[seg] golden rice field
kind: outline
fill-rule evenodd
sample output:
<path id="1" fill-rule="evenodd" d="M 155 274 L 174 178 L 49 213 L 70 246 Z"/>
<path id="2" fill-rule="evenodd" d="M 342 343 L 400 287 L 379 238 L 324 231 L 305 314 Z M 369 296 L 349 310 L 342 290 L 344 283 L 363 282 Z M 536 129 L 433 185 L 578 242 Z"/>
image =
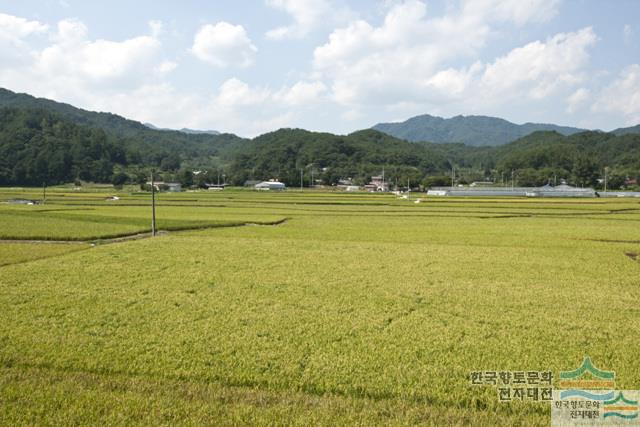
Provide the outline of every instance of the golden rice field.
<path id="1" fill-rule="evenodd" d="M 0 424 L 5 425 L 403 425 L 549 425 L 550 403 L 528 401 L 498 402 L 495 388 L 470 385 L 469 372 L 480 370 L 560 371 L 576 368 L 587 354 L 601 368 L 615 371 L 618 389 L 640 389 L 638 354 L 640 305 L 640 199 L 471 199 L 412 197 L 408 201 L 389 195 L 299 191 L 275 193 L 234 190 L 159 195 L 157 214 L 161 236 L 146 238 L 151 223 L 148 193 L 59 190 L 49 190 L 46 204 L 29 206 L 5 203 L 16 198 L 40 199 L 39 190 L 0 188 Z"/>

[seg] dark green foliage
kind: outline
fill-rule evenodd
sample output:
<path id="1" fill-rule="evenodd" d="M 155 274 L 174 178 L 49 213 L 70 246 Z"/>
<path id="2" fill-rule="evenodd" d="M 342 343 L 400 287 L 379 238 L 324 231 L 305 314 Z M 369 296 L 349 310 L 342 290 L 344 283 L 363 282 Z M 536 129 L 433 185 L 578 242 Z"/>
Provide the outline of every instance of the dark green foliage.
<path id="1" fill-rule="evenodd" d="M 421 184 L 424 188 L 439 187 L 450 186 L 452 182 L 452 177 L 444 175 L 439 175 L 435 176 L 430 176 L 424 179 Z"/>
<path id="2" fill-rule="evenodd" d="M 415 144 L 395 138 L 374 130 L 363 130 L 344 136 L 325 133 L 318 133 L 297 129 L 282 129 L 263 135 L 246 144 L 242 153 L 235 157 L 230 168 L 233 184 L 240 184 L 248 179 L 261 179 L 276 178 L 290 186 L 299 186 L 302 170 L 304 186 L 309 184 L 313 170 L 314 179 L 321 179 L 325 185 L 334 185 L 341 179 L 350 178 L 358 183 L 364 183 L 373 175 L 380 175 L 384 167 L 390 181 L 397 179 L 400 184 L 406 184 L 407 178 L 416 185 L 426 175 L 447 169 L 448 159 L 460 163 L 464 162 L 464 155 L 478 150 L 454 144 L 442 146 L 431 144 Z"/>
<path id="3" fill-rule="evenodd" d="M 118 187 L 124 185 L 129 179 L 128 175 L 122 172 L 121 172 L 114 174 L 111 181 L 114 186 Z"/>
<path id="4" fill-rule="evenodd" d="M 573 177 L 573 182 L 582 187 L 586 187 L 593 186 L 597 183 L 597 179 L 599 175 L 598 166 L 590 157 L 582 153 L 577 155 L 573 165 L 572 173 Z"/>
<path id="5" fill-rule="evenodd" d="M 562 178 L 577 186 L 595 186 L 597 178 L 604 178 L 604 167 L 614 168 L 612 174 L 627 177 L 636 177 L 640 172 L 640 134 L 627 134 L 618 136 L 608 133 L 588 131 L 565 137 L 555 132 L 536 132 L 510 144 L 495 149 L 490 155 L 496 160 L 496 172 L 508 174 L 513 170 L 517 171 L 518 184 L 525 185 L 535 182 L 541 184 Z M 614 180 L 609 188 L 619 188 L 621 179 Z"/>
<path id="6" fill-rule="evenodd" d="M 103 131 L 82 127 L 61 119 L 55 114 L 42 110 L 28 110 L 0 109 L 0 185 L 24 184 L 29 185 L 54 184 L 73 181 L 78 178 L 82 180 L 104 182 L 108 182 L 112 179 L 114 163 L 123 162 L 123 151 Z"/>
<path id="7" fill-rule="evenodd" d="M 114 162 L 120 164 L 152 164 L 156 166 L 162 166 L 166 170 L 179 170 L 181 160 L 191 158 L 220 155 L 237 143 L 241 143 L 243 139 L 234 135 L 226 134 L 215 135 L 206 133 L 188 133 L 176 131 L 152 129 L 139 122 L 127 119 L 111 113 L 100 113 L 83 110 L 70 105 L 46 99 L 38 98 L 25 94 L 19 94 L 0 88 L 0 107 L 25 110 L 42 109 L 54 113 L 63 120 L 89 128 L 100 129 L 115 141 L 121 150 Z M 170 158 L 163 164 L 164 158 Z"/>
<path id="8" fill-rule="evenodd" d="M 184 170 L 180 172 L 179 181 L 184 188 L 186 188 L 190 187 L 194 185 L 193 172 L 189 170 Z"/>

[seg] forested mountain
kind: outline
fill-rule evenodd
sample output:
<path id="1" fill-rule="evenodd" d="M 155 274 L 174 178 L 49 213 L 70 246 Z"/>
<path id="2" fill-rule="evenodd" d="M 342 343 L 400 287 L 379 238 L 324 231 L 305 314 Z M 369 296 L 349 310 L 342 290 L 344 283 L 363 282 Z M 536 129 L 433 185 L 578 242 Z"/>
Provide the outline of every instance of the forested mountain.
<path id="1" fill-rule="evenodd" d="M 520 125 L 515 124 L 503 119 L 484 116 L 458 116 L 447 119 L 429 115 L 420 115 L 399 123 L 383 123 L 377 124 L 372 128 L 399 138 L 414 142 L 427 141 L 438 143 L 447 143 L 458 142 L 473 146 L 496 146 L 505 144 L 527 135 L 535 131 L 556 131 L 562 134 L 567 135 L 583 131 L 583 129 L 553 125 L 552 124 L 527 123 Z"/>
<path id="2" fill-rule="evenodd" d="M 359 131 L 345 136 L 313 132 L 297 129 L 282 129 L 258 137 L 243 147 L 234 158 L 230 168 L 234 181 L 239 184 L 246 180 L 268 177 L 276 177 L 287 183 L 299 185 L 301 169 L 307 183 L 311 178 L 311 171 L 326 184 L 335 184 L 339 179 L 351 178 L 360 183 L 364 183 L 372 175 L 379 175 L 384 167 L 388 177 L 398 178 L 402 183 L 409 179 L 417 185 L 425 176 L 437 174 L 450 169 L 451 164 L 462 164 L 470 166 L 466 159 L 482 155 L 482 149 L 456 144 L 414 144 L 371 129 Z"/>
<path id="3" fill-rule="evenodd" d="M 144 182 L 153 167 L 164 180 L 179 180 L 186 185 L 201 185 L 207 182 L 215 182 L 221 174 L 232 184 L 241 185 L 246 181 L 276 178 L 291 186 L 299 186 L 301 172 L 306 186 L 314 179 L 330 186 L 342 179 L 352 179 L 354 183 L 362 184 L 383 171 L 390 182 L 430 185 L 450 185 L 452 170 L 458 183 L 486 180 L 506 183 L 512 180 L 520 185 L 537 185 L 564 180 L 576 185 L 595 185 L 608 166 L 610 188 L 615 188 L 640 175 L 640 133 L 616 134 L 586 131 L 566 136 L 556 132 L 538 131 L 500 147 L 475 147 L 459 143 L 409 142 L 372 129 L 341 135 L 313 132 L 297 129 L 282 129 L 248 140 L 231 135 L 190 135 L 177 131 L 152 130 L 139 123 L 110 114 L 89 112 L 67 105 L 4 91 L 0 93 L 0 105 L 9 104 L 14 107 L 0 107 L 0 185 L 29 185 L 54 184 L 78 180 L 115 183 Z M 205 171 L 195 176 L 193 170 Z"/>
<path id="4" fill-rule="evenodd" d="M 261 179 L 265 177 L 276 177 L 291 185 L 300 185 L 300 171 L 303 170 L 305 183 L 311 178 L 311 170 L 328 185 L 342 178 L 355 178 L 356 183 L 363 183 L 372 175 L 380 174 L 384 166 L 388 180 L 404 183 L 408 178 L 413 186 L 419 183 L 428 184 L 449 185 L 452 168 L 459 184 L 480 180 L 489 180 L 497 182 L 510 182 L 512 172 L 514 180 L 521 185 L 536 186 L 565 180 L 575 185 L 594 186 L 603 174 L 605 166 L 609 168 L 611 188 L 619 187 L 626 179 L 640 176 L 640 134 L 618 135 L 589 131 L 567 136 L 555 132 L 543 131 L 535 132 L 512 143 L 498 147 L 472 147 L 461 144 L 410 143 L 373 130 L 366 130 L 343 136 L 292 129 L 284 129 L 258 137 L 244 146 L 241 152 L 234 156 L 230 169 L 232 177 L 238 184 L 248 179 Z"/>
<path id="5" fill-rule="evenodd" d="M 592 186 L 596 185 L 596 179 L 603 176 L 605 167 L 609 169 L 610 188 L 619 187 L 628 178 L 637 178 L 640 174 L 640 134 L 628 134 L 617 136 L 611 133 L 587 131 L 567 136 L 554 132 L 535 132 L 510 144 L 495 148 L 491 154 L 496 170 L 504 172 L 516 171 L 522 185 L 541 185 L 553 177 L 566 179 L 577 185 Z"/>
<path id="6" fill-rule="evenodd" d="M 27 185 L 38 185 L 68 182 L 78 179 L 101 182 L 111 182 L 115 163 L 123 165 L 141 163 L 140 156 L 117 143 L 101 129 L 93 129 L 77 125 L 49 111 L 43 110 L 25 110 L 0 108 L 0 185 L 22 184 Z"/>
<path id="7" fill-rule="evenodd" d="M 611 133 L 618 135 L 631 134 L 640 134 L 640 124 L 638 124 L 638 125 L 630 127 L 623 128 L 619 128 L 612 131 Z"/>
<path id="8" fill-rule="evenodd" d="M 70 105 L 32 96 L 27 94 L 19 94 L 0 88 L 0 108 L 35 109 L 40 109 L 55 113 L 60 118 L 85 127 L 101 129 L 108 135 L 118 139 L 128 150 L 138 152 L 145 163 L 160 163 L 166 158 L 174 164 L 177 160 L 205 156 L 217 156 L 229 146 L 242 141 L 239 137 L 229 134 L 216 135 L 201 133 L 194 134 L 178 131 L 152 129 L 142 123 L 124 118 L 110 113 L 86 111 Z"/>
<path id="9" fill-rule="evenodd" d="M 128 181 L 143 181 L 147 175 L 146 169 L 152 168 L 169 173 L 175 173 L 186 165 L 220 166 L 227 151 L 231 151 L 235 144 L 241 145 L 246 141 L 232 135 L 221 135 L 217 137 L 195 135 L 187 139 L 175 135 L 180 133 L 145 130 L 135 133 L 135 123 L 116 116 L 116 122 L 121 125 L 120 129 L 127 127 L 126 136 L 108 126 L 103 128 L 77 124 L 66 115 L 58 113 L 56 109 L 34 108 L 0 108 L 0 185 L 40 185 L 44 182 L 51 184 L 81 180 L 111 183 L 118 174 L 120 181 L 125 174 Z"/>

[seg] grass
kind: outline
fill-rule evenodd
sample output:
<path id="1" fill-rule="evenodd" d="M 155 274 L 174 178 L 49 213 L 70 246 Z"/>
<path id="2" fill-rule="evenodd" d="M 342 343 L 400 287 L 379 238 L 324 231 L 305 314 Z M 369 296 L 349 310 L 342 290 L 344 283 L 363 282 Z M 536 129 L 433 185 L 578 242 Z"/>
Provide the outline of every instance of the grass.
<path id="1" fill-rule="evenodd" d="M 213 221 L 268 221 L 286 217 L 290 220 L 276 227 L 215 228 L 177 232 L 157 238 L 118 243 L 0 267 L 0 408 L 2 424 L 127 424 L 328 425 L 547 425 L 550 405 L 527 402 L 499 404 L 494 388 L 470 387 L 468 377 L 471 370 L 566 370 L 576 368 L 586 354 L 600 367 L 615 371 L 619 389 L 637 389 L 640 385 L 640 366 L 636 363 L 640 286 L 640 262 L 625 254 L 640 253 L 640 203 L 620 200 L 426 199 L 420 205 L 383 195 L 315 193 L 259 193 L 226 191 L 218 193 L 186 193 L 161 196 L 158 219 L 175 221 L 179 225 Z M 36 229 L 69 239 L 94 229 L 126 232 L 148 216 L 144 195 L 123 193 L 119 202 L 105 202 L 102 193 L 92 193 L 93 201 L 65 203 L 66 193 L 51 194 L 51 206 L 4 207 L 0 210 L 0 230 L 10 230 L 9 221 L 22 221 L 24 230 Z M 18 259 L 18 243 L 0 245 L 0 254 Z"/>
<path id="2" fill-rule="evenodd" d="M 145 206 L 124 206 L 116 207 L 100 205 L 89 207 L 77 207 L 51 203 L 46 205 L 22 206 L 0 205 L 0 222 L 3 226 L 0 230 L 0 240 L 34 240 L 83 241 L 131 236 L 151 232 L 150 209 Z M 230 213 L 219 215 L 214 211 L 203 209 L 191 212 L 183 207 L 157 207 L 157 226 L 158 230 L 173 231 L 244 225 L 248 223 L 269 225 L 281 222 L 286 218 L 274 215 L 237 215 Z"/>
<path id="3" fill-rule="evenodd" d="M 12 264 L 16 264 L 44 258 L 56 257 L 65 254 L 81 250 L 88 249 L 90 245 L 82 244 L 40 244 L 16 242 L 10 243 L 0 243 L 0 267 Z"/>

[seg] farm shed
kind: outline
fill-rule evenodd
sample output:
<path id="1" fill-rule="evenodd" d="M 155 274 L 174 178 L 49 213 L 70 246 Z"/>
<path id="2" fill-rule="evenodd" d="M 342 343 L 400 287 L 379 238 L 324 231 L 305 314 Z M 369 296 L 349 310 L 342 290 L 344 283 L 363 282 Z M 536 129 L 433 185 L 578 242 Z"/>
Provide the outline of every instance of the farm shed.
<path id="1" fill-rule="evenodd" d="M 273 190 L 280 191 L 285 189 L 286 187 L 284 183 L 278 181 L 272 180 L 268 181 L 264 181 L 257 184 L 256 184 L 254 188 L 258 190 Z"/>
<path id="2" fill-rule="evenodd" d="M 161 181 L 155 181 L 154 183 L 154 187 L 155 187 L 157 191 L 180 192 L 182 191 L 182 187 L 180 183 L 169 183 Z M 147 181 L 147 185 L 151 185 L 151 181 Z"/>

